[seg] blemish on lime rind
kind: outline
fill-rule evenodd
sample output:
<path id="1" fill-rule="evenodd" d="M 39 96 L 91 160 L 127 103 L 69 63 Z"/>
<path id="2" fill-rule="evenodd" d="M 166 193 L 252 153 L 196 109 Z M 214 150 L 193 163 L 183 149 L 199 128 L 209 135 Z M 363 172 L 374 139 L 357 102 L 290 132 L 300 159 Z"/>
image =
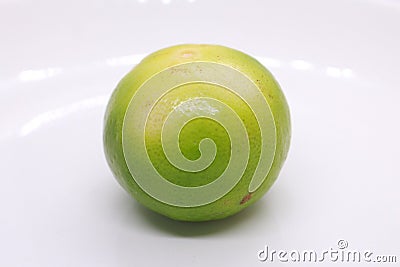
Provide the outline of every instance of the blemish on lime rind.
<path id="1" fill-rule="evenodd" d="M 242 205 L 249 201 L 251 199 L 252 195 L 252 193 L 248 193 L 250 194 L 245 195 L 242 200 L 241 199 L 240 205 Z"/>

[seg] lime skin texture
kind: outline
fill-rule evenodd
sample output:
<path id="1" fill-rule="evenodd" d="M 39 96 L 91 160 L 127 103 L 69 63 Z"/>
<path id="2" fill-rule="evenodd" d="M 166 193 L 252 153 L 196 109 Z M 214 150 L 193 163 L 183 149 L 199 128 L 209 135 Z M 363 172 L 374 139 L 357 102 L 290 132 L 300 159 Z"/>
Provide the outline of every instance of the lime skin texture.
<path id="1" fill-rule="evenodd" d="M 185 44 L 165 48 L 150 54 L 137 65 L 119 82 L 110 99 L 105 114 L 103 142 L 107 161 L 117 181 L 134 198 L 149 209 L 173 219 L 184 221 L 206 221 L 220 219 L 230 216 L 253 204 L 265 194 L 277 178 L 287 156 L 290 143 L 291 129 L 289 107 L 280 86 L 269 71 L 254 58 L 237 50 L 217 45 L 195 44 Z"/>

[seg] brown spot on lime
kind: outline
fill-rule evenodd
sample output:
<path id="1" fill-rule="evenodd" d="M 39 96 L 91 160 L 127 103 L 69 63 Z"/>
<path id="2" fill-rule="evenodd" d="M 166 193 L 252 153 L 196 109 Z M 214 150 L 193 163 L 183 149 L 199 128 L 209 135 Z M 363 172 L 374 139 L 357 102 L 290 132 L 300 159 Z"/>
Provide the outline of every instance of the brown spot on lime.
<path id="1" fill-rule="evenodd" d="M 196 66 L 196 71 L 201 72 L 199 73 L 203 72 L 203 70 L 200 66 Z"/>
<path id="2" fill-rule="evenodd" d="M 243 198 L 240 203 L 240 205 L 244 204 L 251 199 L 252 195 L 252 193 L 250 193 L 245 196 Z"/>

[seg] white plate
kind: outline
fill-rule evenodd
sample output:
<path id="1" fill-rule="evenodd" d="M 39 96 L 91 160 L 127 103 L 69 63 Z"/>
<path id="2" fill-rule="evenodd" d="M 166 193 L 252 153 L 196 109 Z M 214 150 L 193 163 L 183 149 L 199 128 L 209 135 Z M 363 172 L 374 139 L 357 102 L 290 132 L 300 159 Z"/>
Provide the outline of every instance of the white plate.
<path id="1" fill-rule="evenodd" d="M 0 256 L 0 266 L 253 266 L 280 264 L 277 258 L 262 263 L 257 256 L 267 245 L 270 250 L 313 250 L 320 255 L 325 249 L 371 251 L 373 260 L 378 255 L 395 255 L 399 263 L 400 215 L 399 123 L 400 105 L 400 2 L 395 0 L 377 1 L 234 1 L 180 0 L 58 1 L 0 0 Z M 282 86 L 291 108 L 293 127 L 293 137 L 288 159 L 275 185 L 261 201 L 236 216 L 222 221 L 192 224 L 172 221 L 143 208 L 127 195 L 114 179 L 105 161 L 102 145 L 102 120 L 107 100 L 118 81 L 146 54 L 163 47 L 179 43 L 215 43 L 233 47 L 257 57 L 272 71 Z M 339 249 L 337 242 L 342 239 L 349 243 L 346 249 Z M 323 266 L 340 264 L 325 258 Z M 303 262 L 295 266 L 307 266 L 311 263 Z"/>

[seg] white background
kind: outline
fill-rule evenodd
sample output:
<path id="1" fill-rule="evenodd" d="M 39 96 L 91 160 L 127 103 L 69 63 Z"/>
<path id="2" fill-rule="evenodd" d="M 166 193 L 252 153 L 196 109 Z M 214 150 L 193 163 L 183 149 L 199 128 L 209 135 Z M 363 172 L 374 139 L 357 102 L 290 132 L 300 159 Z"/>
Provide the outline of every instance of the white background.
<path id="1" fill-rule="evenodd" d="M 259 262 L 257 255 L 266 245 L 275 250 L 314 250 L 319 253 L 330 248 L 337 249 L 337 240 L 346 239 L 351 250 L 370 250 L 376 255 L 395 255 L 400 262 L 400 181 L 399 159 L 400 69 L 400 2 L 394 0 L 276 1 L 146 0 L 90 1 L 0 0 L 0 266 L 284 266 L 279 262 Z M 172 221 L 143 208 L 127 195 L 113 178 L 105 161 L 102 146 L 102 121 L 107 100 L 117 83 L 143 56 L 160 48 L 179 43 L 216 43 L 236 48 L 256 57 L 270 69 L 281 84 L 291 108 L 293 133 L 289 157 L 276 183 L 264 198 L 251 207 L 229 219 L 205 223 L 185 223 Z M 337 266 L 348 265 L 336 262 L 331 264 Z M 310 262 L 296 265 L 309 266 Z"/>

